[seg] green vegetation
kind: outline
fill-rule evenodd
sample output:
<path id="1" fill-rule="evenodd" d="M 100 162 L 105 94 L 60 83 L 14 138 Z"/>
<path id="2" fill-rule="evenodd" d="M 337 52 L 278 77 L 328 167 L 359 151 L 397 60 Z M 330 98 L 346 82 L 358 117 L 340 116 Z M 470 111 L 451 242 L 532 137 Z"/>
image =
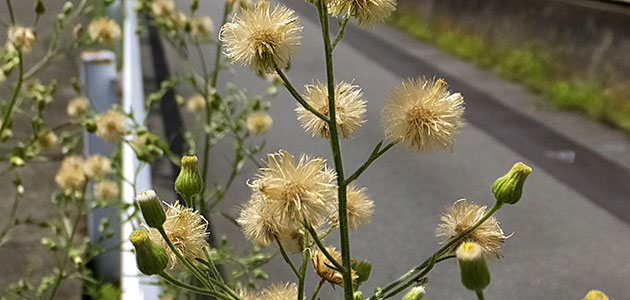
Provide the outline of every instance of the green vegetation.
<path id="1" fill-rule="evenodd" d="M 584 112 L 593 118 L 616 126 L 630 132 L 630 86 L 626 85 L 621 86 L 609 87 L 603 82 L 596 82 L 565 72 L 571 67 L 566 65 L 554 54 L 553 50 L 534 45 L 518 47 L 497 39 L 482 36 L 464 29 L 460 26 L 446 22 L 431 22 L 422 19 L 410 10 L 401 7 L 391 19 L 391 24 L 405 31 L 422 41 L 433 44 L 444 51 L 466 60 L 472 61 L 480 67 L 494 69 L 503 77 L 513 81 L 522 83 L 531 89 L 544 95 L 549 102 L 561 109 L 576 110 Z"/>

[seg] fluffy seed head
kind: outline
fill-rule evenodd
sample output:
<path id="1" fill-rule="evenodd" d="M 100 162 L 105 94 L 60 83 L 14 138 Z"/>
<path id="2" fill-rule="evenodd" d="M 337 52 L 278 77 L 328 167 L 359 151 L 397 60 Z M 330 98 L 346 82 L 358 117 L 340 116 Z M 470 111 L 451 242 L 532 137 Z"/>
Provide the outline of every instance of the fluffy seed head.
<path id="1" fill-rule="evenodd" d="M 192 96 L 187 100 L 186 105 L 186 109 L 190 112 L 195 112 L 200 111 L 204 109 L 206 104 L 205 98 L 201 95 L 197 94 Z"/>
<path id="2" fill-rule="evenodd" d="M 259 75 L 275 72 L 275 65 L 282 69 L 287 68 L 296 46 L 300 44 L 300 37 L 302 30 L 297 18 L 292 10 L 280 5 L 271 10 L 269 2 L 265 0 L 260 0 L 253 9 L 241 10 L 231 21 L 223 26 L 220 33 L 220 38 L 226 44 L 225 52 L 232 62 L 247 65 Z"/>
<path id="3" fill-rule="evenodd" d="M 259 299 L 264 300 L 290 300 L 298 298 L 298 291 L 297 286 L 293 283 L 289 284 L 288 282 L 284 284 L 274 284 L 268 287 L 261 292 Z"/>
<path id="4" fill-rule="evenodd" d="M 118 195 L 119 191 L 118 185 L 114 182 L 109 180 L 103 180 L 94 184 L 94 196 L 101 199 L 108 200 Z"/>
<path id="5" fill-rule="evenodd" d="M 96 116 L 97 129 L 96 134 L 104 140 L 112 143 L 120 141 L 126 133 L 127 129 L 127 121 L 126 117 L 122 113 L 112 110 L 108 110 L 107 112 L 100 114 Z"/>
<path id="6" fill-rule="evenodd" d="M 387 137 L 394 142 L 398 142 L 408 148 L 412 148 L 421 151 L 426 151 L 451 148 L 459 129 L 462 125 L 461 119 L 464 112 L 463 103 L 463 97 L 458 93 L 453 94 L 447 90 L 447 84 L 443 79 L 433 80 L 423 79 L 411 79 L 396 87 L 383 108 L 381 115 Z"/>
<path id="7" fill-rule="evenodd" d="M 451 239 L 460 233 L 471 227 L 484 217 L 486 213 L 486 206 L 480 206 L 470 202 L 465 199 L 460 199 L 447 209 L 441 218 L 442 223 L 438 225 L 436 232 L 436 236 L 441 239 L 441 244 L 446 244 Z M 465 242 L 472 242 L 478 244 L 483 253 L 487 257 L 500 257 L 499 249 L 504 242 L 506 238 L 495 217 L 491 217 L 464 239 Z M 459 245 L 456 245 L 450 250 L 454 251 Z"/>
<path id="8" fill-rule="evenodd" d="M 396 10 L 397 0 L 331 0 L 329 4 L 330 10 L 333 15 L 340 15 L 345 12 L 349 16 L 354 17 L 360 25 L 367 27 L 376 23 L 383 22 L 386 18 L 390 16 L 392 12 Z"/>
<path id="9" fill-rule="evenodd" d="M 75 118 L 81 116 L 87 109 L 89 105 L 89 103 L 85 98 L 81 97 L 77 97 L 73 99 L 68 103 L 66 112 L 71 118 Z"/>
<path id="10" fill-rule="evenodd" d="M 198 17 L 194 18 L 190 21 L 191 27 L 191 33 L 193 36 L 202 37 L 207 37 L 211 35 L 214 30 L 214 25 L 210 17 L 206 16 L 202 16 L 204 17 Z"/>
<path id="11" fill-rule="evenodd" d="M 265 134 L 269 129 L 272 126 L 273 120 L 269 114 L 262 112 L 256 112 L 258 113 L 253 113 L 248 116 L 246 122 L 247 129 L 252 133 L 259 135 Z"/>
<path id="12" fill-rule="evenodd" d="M 362 99 L 363 95 L 361 90 L 358 86 L 343 82 L 339 82 L 335 88 L 335 112 L 338 132 L 345 138 L 349 137 L 354 131 L 365 122 L 366 102 Z M 325 116 L 329 116 L 328 97 L 328 93 L 327 86 L 316 80 L 313 84 L 305 86 L 305 90 L 304 100 L 316 110 Z M 296 108 L 298 119 L 301 123 L 303 128 L 314 136 L 319 136 L 325 138 L 329 138 L 330 134 L 328 124 L 301 106 Z"/>
<path id="13" fill-rule="evenodd" d="M 84 165 L 84 171 L 86 175 L 90 178 L 98 179 L 102 178 L 110 171 L 111 167 L 111 161 L 106 157 L 97 154 L 89 157 Z"/>
<path id="14" fill-rule="evenodd" d="M 205 258 L 204 247 L 210 247 L 206 241 L 208 224 L 205 218 L 191 208 L 185 207 L 176 202 L 174 205 L 169 205 L 166 215 L 166 220 L 162 225 L 169 239 L 177 250 L 186 258 L 193 260 L 196 258 Z M 167 250 L 170 259 L 171 267 L 179 264 L 176 256 L 168 247 L 156 228 L 150 228 L 150 238 L 161 247 Z"/>
<path id="15" fill-rule="evenodd" d="M 59 140 L 57 135 L 52 131 L 49 131 L 43 135 L 39 137 L 38 142 L 41 147 L 46 150 L 51 149 L 55 147 L 59 144 Z"/>
<path id="16" fill-rule="evenodd" d="M 237 220 L 246 238 L 261 246 L 267 246 L 282 232 L 287 232 L 287 230 L 282 227 L 276 219 L 274 212 L 270 211 L 268 207 L 262 203 L 262 196 L 256 193 L 252 197 L 241 209 L 240 216 Z"/>
<path id="17" fill-rule="evenodd" d="M 108 43 L 112 42 L 116 40 L 120 37 L 121 31 L 119 25 L 113 20 L 106 17 L 102 17 L 97 19 L 92 20 L 88 26 L 88 32 L 92 40 L 98 41 L 100 43 Z"/>
<path id="18" fill-rule="evenodd" d="M 28 27 L 16 26 L 12 26 L 8 28 L 7 35 L 7 47 L 15 49 L 15 48 L 20 49 L 21 52 L 26 53 L 30 52 L 33 44 L 36 40 L 36 35 L 33 28 Z"/>
<path id="19" fill-rule="evenodd" d="M 84 160 L 81 156 L 72 155 L 66 157 L 62 162 L 61 166 L 56 175 L 55 180 L 59 187 L 63 189 L 65 193 L 70 193 L 80 191 L 86 183 L 87 179 L 83 170 Z"/>
<path id="20" fill-rule="evenodd" d="M 374 202 L 368 199 L 366 193 L 366 189 L 364 188 L 358 189 L 354 184 L 350 184 L 347 188 L 347 200 L 348 222 L 350 229 L 357 229 L 362 226 L 369 222 L 374 213 Z"/>
<path id="21" fill-rule="evenodd" d="M 272 218 L 281 226 L 289 228 L 299 228 L 304 221 L 316 227 L 324 221 L 333 212 L 337 202 L 337 187 L 335 183 L 336 174 L 325 166 L 325 159 L 319 158 L 311 159 L 303 154 L 296 165 L 293 155 L 282 150 L 278 153 L 268 155 L 267 167 L 261 168 L 250 185 L 253 195 L 260 195 L 262 209 L 261 214 L 273 214 Z"/>
<path id="22" fill-rule="evenodd" d="M 174 1 L 170 0 L 156 0 L 151 2 L 151 10 L 155 16 L 162 16 L 167 15 L 174 11 L 175 7 Z"/>

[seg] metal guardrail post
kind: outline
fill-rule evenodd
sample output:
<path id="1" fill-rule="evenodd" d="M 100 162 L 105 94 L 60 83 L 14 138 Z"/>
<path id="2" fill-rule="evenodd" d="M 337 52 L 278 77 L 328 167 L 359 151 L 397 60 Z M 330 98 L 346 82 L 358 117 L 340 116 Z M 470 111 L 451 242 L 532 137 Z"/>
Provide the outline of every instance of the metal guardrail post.
<path id="1" fill-rule="evenodd" d="M 85 52 L 81 54 L 81 82 L 85 96 L 92 104 L 97 113 L 105 112 L 114 104 L 119 102 L 119 98 L 116 94 L 118 89 L 118 75 L 116 71 L 116 62 L 115 54 L 110 51 L 98 51 L 94 52 Z M 114 235 L 108 239 L 101 240 L 104 249 L 116 247 L 120 239 L 120 231 L 118 225 L 121 221 L 116 207 L 105 207 L 93 210 L 88 217 L 89 236 L 92 241 L 98 241 L 104 238 L 98 228 L 103 219 L 107 219 L 111 227 L 114 231 Z M 116 250 L 100 255 L 93 260 L 91 265 L 96 277 L 117 284 L 120 280 L 120 254 Z M 84 137 L 84 152 L 86 156 L 97 154 L 109 157 L 114 150 L 114 146 L 104 141 L 95 135 L 85 132 Z"/>

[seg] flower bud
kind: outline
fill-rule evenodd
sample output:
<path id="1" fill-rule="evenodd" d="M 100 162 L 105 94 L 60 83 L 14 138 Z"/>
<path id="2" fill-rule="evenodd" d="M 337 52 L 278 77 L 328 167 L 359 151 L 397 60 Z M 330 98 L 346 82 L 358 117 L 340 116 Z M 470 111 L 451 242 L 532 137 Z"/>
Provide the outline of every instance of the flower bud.
<path id="1" fill-rule="evenodd" d="M 166 216 L 157 194 L 152 190 L 148 190 L 141 193 L 136 196 L 136 200 L 139 205 L 145 220 L 146 224 L 150 227 L 159 229 L 166 220 Z"/>
<path id="2" fill-rule="evenodd" d="M 420 300 L 424 297 L 425 291 L 425 290 L 424 286 L 420 285 L 413 288 L 403 297 L 403 300 Z"/>
<path id="3" fill-rule="evenodd" d="M 179 174 L 175 182 L 175 190 L 182 196 L 189 206 L 192 203 L 189 203 L 195 195 L 201 193 L 203 186 L 203 182 L 201 177 L 197 169 L 197 163 L 198 161 L 196 156 L 184 156 L 181 160 L 181 169 Z"/>
<path id="4" fill-rule="evenodd" d="M 95 133 L 98 128 L 98 127 L 95 121 L 91 119 L 90 119 L 83 121 L 83 125 L 88 133 Z"/>
<path id="5" fill-rule="evenodd" d="M 364 300 L 363 295 L 361 291 L 357 291 L 355 292 L 354 292 L 353 296 L 353 300 Z"/>
<path id="6" fill-rule="evenodd" d="M 167 267 L 169 260 L 165 250 L 150 240 L 149 236 L 145 230 L 136 230 L 131 235 L 129 239 L 134 246 L 136 251 L 136 260 L 138 269 L 144 274 L 149 275 L 159 274 Z"/>
<path id="7" fill-rule="evenodd" d="M 487 287 L 490 282 L 490 274 L 481 248 L 478 244 L 471 242 L 463 242 L 458 248 L 455 253 L 459 264 L 462 283 L 467 288 L 474 291 L 480 291 Z"/>
<path id="8" fill-rule="evenodd" d="M 521 162 L 517 162 L 507 174 L 497 179 L 492 186 L 492 191 L 497 201 L 501 204 L 515 204 L 520 200 L 522 193 L 524 182 L 533 169 Z"/>
<path id="9" fill-rule="evenodd" d="M 602 292 L 598 290 L 590 290 L 583 299 L 584 300 L 609 300 L 609 298 Z"/>

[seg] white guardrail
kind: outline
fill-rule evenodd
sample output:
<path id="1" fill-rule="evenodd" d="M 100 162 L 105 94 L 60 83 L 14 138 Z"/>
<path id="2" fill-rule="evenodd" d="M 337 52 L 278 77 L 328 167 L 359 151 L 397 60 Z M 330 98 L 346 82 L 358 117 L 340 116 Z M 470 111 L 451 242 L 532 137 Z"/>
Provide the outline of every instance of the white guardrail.
<path id="1" fill-rule="evenodd" d="M 97 113 L 104 112 L 119 101 L 118 92 L 122 82 L 122 109 L 128 113 L 133 112 L 133 116 L 139 124 L 144 122 L 146 114 L 144 107 L 143 81 L 139 38 L 137 32 L 137 15 L 133 8 L 135 0 L 118 0 L 110 8 L 110 16 L 120 22 L 123 28 L 123 58 L 117 58 L 123 60 L 122 81 L 116 70 L 116 55 L 110 51 L 94 51 L 81 53 L 81 79 L 85 95 L 92 103 Z M 97 229 L 103 216 L 108 218 L 115 233 L 113 237 L 105 242 L 105 246 L 112 246 L 122 243 L 121 252 L 111 252 L 97 257 L 92 265 L 96 275 L 111 282 L 119 282 L 122 290 L 122 300 L 150 300 L 157 299 L 160 291 L 155 279 L 141 275 L 137 268 L 133 247 L 128 238 L 135 228 L 140 228 L 138 222 L 120 222 L 121 217 L 116 209 L 112 208 L 95 209 L 88 217 L 90 239 L 98 240 L 102 235 Z M 146 165 L 138 172 L 139 162 L 129 145 L 122 144 L 122 172 L 125 178 L 136 182 L 136 190 L 127 182 L 122 182 L 121 198 L 125 203 L 133 204 L 136 191 L 151 189 L 151 177 L 150 166 Z M 112 145 L 103 141 L 95 135 L 86 133 L 84 141 L 84 151 L 86 155 L 98 154 L 109 155 L 113 150 Z M 133 208 L 122 214 L 128 216 L 133 212 Z"/>
<path id="2" fill-rule="evenodd" d="M 122 83 L 123 91 L 122 106 L 125 112 L 132 112 L 137 122 L 142 123 L 145 119 L 143 80 L 139 37 L 137 33 L 137 26 L 138 22 L 136 13 L 134 9 L 134 0 L 122 0 L 124 16 L 123 27 L 123 66 Z M 155 279 L 141 276 L 136 266 L 135 255 L 131 252 L 132 246 L 128 239 L 134 228 L 130 222 L 125 222 L 122 226 L 121 232 L 122 248 L 120 264 L 121 278 L 122 300 L 149 300 L 158 299 L 159 288 L 155 283 Z M 151 188 L 151 174 L 148 164 L 137 173 L 135 172 L 140 164 L 130 146 L 124 143 L 122 151 L 123 171 L 124 178 L 135 178 L 137 192 Z M 129 183 L 123 183 L 122 192 L 122 200 L 132 204 L 135 197 L 134 189 Z"/>

